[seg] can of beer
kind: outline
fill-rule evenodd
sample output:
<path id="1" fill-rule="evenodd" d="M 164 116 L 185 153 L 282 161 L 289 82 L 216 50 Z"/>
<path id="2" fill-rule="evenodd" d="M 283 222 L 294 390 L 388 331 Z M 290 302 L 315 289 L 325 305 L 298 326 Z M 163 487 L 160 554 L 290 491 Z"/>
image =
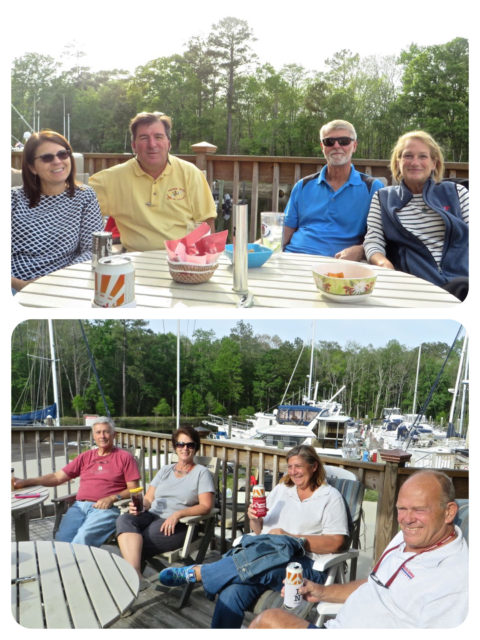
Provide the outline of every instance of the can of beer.
<path id="1" fill-rule="evenodd" d="M 292 562 L 287 565 L 286 572 L 286 576 L 284 588 L 284 608 L 289 609 L 293 609 L 299 606 L 303 598 L 299 591 L 300 588 L 303 584 L 303 569 L 301 564 L 297 562 Z"/>
<path id="2" fill-rule="evenodd" d="M 94 306 L 107 308 L 111 307 L 130 306 L 135 306 L 134 299 L 134 267 L 130 258 L 126 256 L 111 256 L 98 259 L 98 264 L 95 270 L 95 283 Z"/>
<path id="3" fill-rule="evenodd" d="M 267 512 L 266 503 L 266 499 L 265 490 L 263 485 L 257 484 L 252 488 L 253 507 L 258 518 L 259 517 L 264 517 Z"/>
<path id="4" fill-rule="evenodd" d="M 92 269 L 95 269 L 98 263 L 99 259 L 110 256 L 112 253 L 112 233 L 107 231 L 94 231 L 92 237 Z"/>

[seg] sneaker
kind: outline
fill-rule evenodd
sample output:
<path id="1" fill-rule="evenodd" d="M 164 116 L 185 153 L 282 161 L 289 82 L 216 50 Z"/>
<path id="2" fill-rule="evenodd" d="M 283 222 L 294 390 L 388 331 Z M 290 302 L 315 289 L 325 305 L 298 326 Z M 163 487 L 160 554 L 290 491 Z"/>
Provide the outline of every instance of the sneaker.
<path id="1" fill-rule="evenodd" d="M 160 572 L 158 578 L 161 584 L 170 587 L 179 586 L 188 583 L 195 583 L 196 581 L 194 565 L 184 567 L 170 567 L 165 569 Z"/>

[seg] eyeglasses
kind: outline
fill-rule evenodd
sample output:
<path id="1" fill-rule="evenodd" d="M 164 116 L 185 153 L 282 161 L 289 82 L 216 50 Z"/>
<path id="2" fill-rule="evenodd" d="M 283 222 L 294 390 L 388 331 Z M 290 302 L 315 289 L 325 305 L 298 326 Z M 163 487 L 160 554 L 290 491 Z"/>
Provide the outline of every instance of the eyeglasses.
<path id="1" fill-rule="evenodd" d="M 51 163 L 56 157 L 60 160 L 65 160 L 70 157 L 71 154 L 69 150 L 59 150 L 56 154 L 50 153 L 43 154 L 34 158 L 35 159 L 40 159 L 44 163 Z"/>
<path id="2" fill-rule="evenodd" d="M 194 449 L 195 447 L 195 443 L 193 442 L 176 442 L 175 445 L 176 448 L 180 448 L 182 449 L 186 447 L 189 449 Z"/>
<path id="3" fill-rule="evenodd" d="M 353 143 L 354 139 L 349 137 L 327 137 L 322 140 L 323 145 L 327 147 L 333 147 L 335 144 L 335 142 L 338 142 L 340 146 L 348 146 L 352 141 Z"/>

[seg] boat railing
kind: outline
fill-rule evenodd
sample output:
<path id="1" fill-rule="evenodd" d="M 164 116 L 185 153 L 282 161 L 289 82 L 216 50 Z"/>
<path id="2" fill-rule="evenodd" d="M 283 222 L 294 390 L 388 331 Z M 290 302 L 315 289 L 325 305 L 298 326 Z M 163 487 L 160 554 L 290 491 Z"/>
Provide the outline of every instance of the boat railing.
<path id="1" fill-rule="evenodd" d="M 221 461 L 217 501 L 219 509 L 218 534 L 217 539 L 220 551 L 224 552 L 235 538 L 239 524 L 247 533 L 250 524 L 245 520 L 245 506 L 250 503 L 251 484 L 250 480 L 253 476 L 257 482 L 274 487 L 286 470 L 286 451 L 248 444 L 202 438 L 200 455 L 219 457 Z M 82 426 L 70 427 L 12 427 L 12 459 L 18 476 L 20 467 L 24 477 L 42 475 L 61 468 L 74 457 L 94 444 L 90 428 Z M 375 560 L 398 530 L 395 511 L 396 496 L 400 485 L 417 469 L 405 466 L 405 452 L 389 451 L 388 459 L 376 463 L 325 456 L 321 456 L 323 462 L 331 466 L 337 466 L 353 472 L 366 488 L 378 492 L 375 532 L 374 554 Z M 144 460 L 142 483 L 147 487 L 156 472 L 163 465 L 168 463 L 173 452 L 171 435 L 116 427 L 116 445 L 132 450 Z M 441 469 L 452 478 L 458 498 L 469 498 L 469 470 Z"/>

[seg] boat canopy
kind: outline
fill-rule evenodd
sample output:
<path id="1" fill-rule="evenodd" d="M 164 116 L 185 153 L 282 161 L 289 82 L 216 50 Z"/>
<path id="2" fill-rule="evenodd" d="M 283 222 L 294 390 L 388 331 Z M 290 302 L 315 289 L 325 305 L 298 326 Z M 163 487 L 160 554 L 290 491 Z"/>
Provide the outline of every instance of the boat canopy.
<path id="1" fill-rule="evenodd" d="M 278 407 L 277 418 L 278 422 L 282 424 L 287 422 L 302 425 L 307 425 L 315 418 L 322 415 L 329 415 L 329 410 L 324 407 L 316 407 L 309 405 L 279 405 Z"/>
<path id="2" fill-rule="evenodd" d="M 21 426 L 30 425 L 44 421 L 48 417 L 55 419 L 57 414 L 57 407 L 56 403 L 41 409 L 30 412 L 21 414 L 12 414 L 11 418 L 12 420 L 12 425 Z"/>

